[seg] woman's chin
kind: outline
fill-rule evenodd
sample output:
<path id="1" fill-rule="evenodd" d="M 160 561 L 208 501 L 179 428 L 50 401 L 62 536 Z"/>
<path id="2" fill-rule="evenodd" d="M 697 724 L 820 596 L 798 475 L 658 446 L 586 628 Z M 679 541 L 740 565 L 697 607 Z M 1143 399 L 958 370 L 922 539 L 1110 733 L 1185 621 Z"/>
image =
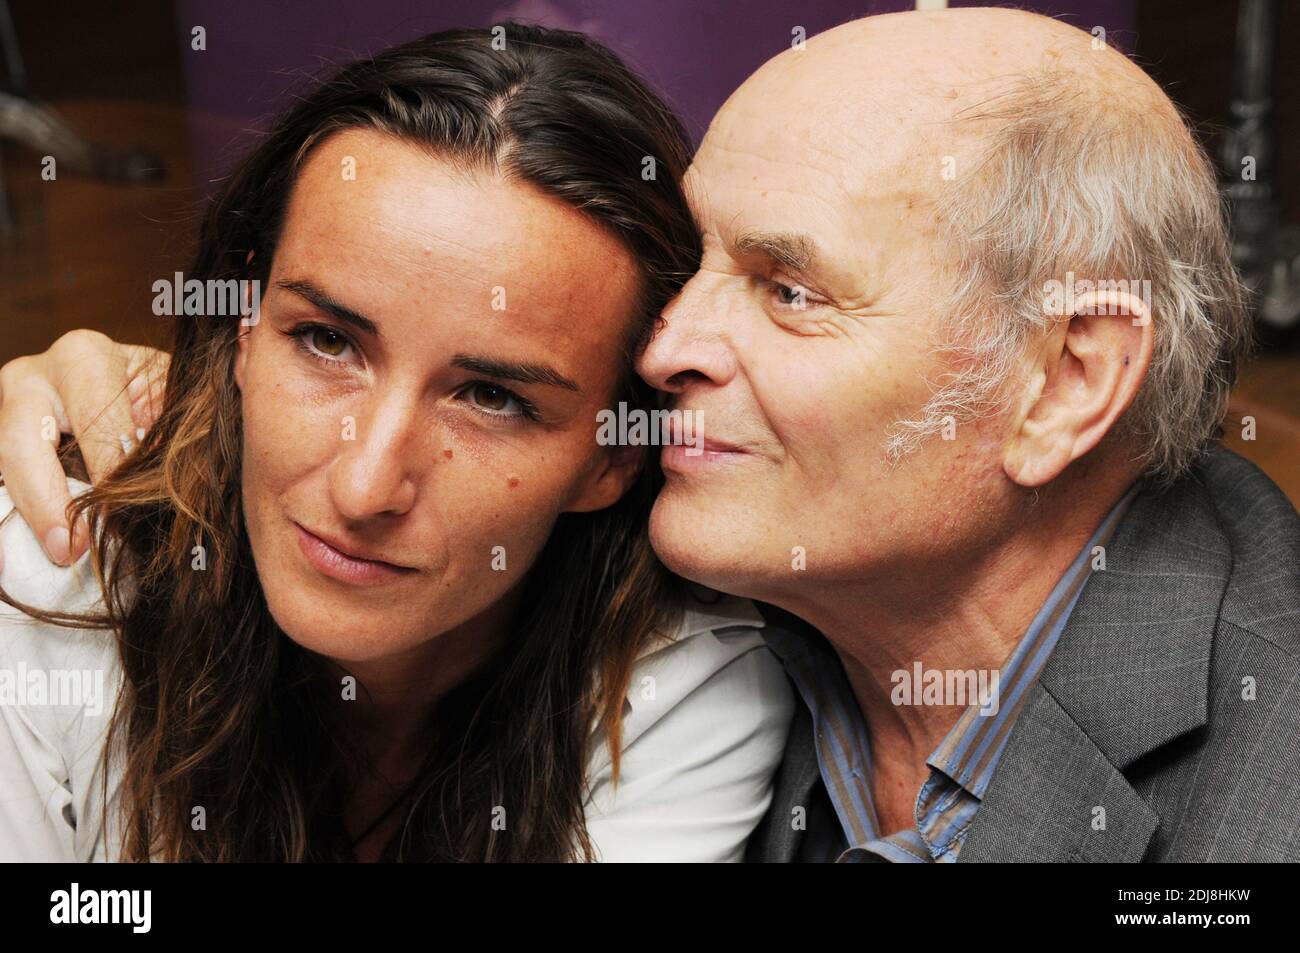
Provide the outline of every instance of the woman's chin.
<path id="1" fill-rule="evenodd" d="M 303 600 L 302 593 L 295 593 L 286 600 L 273 599 L 268 592 L 267 600 L 269 612 L 279 628 L 289 639 L 308 651 L 339 661 L 365 662 L 400 652 L 405 646 L 400 624 L 395 620 L 389 625 L 372 610 Z"/>

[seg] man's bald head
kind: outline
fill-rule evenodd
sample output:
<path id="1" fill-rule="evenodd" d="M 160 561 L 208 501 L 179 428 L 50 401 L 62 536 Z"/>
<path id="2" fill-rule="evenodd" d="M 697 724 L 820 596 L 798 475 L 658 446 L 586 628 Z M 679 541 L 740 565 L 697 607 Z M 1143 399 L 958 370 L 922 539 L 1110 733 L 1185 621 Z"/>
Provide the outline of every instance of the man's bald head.
<path id="1" fill-rule="evenodd" d="M 697 168 L 718 167 L 718 156 L 748 154 L 762 164 L 803 165 L 803 185 L 828 206 L 855 203 L 863 215 L 853 225 L 865 236 L 854 265 L 879 272 L 900 254 L 880 246 L 882 229 L 925 242 L 945 280 L 935 343 L 962 357 L 919 417 L 899 421 L 888 446 L 897 457 L 952 418 L 967 419 L 999 405 L 1023 347 L 1052 325 L 1041 306 L 1043 284 L 1076 275 L 1099 281 L 1149 281 L 1157 320 L 1151 376 L 1113 436 L 1164 479 L 1183 471 L 1217 428 L 1248 330 L 1243 291 L 1231 265 L 1214 172 L 1175 105 L 1145 72 L 1100 38 L 1049 17 L 1003 8 L 964 8 L 866 17 L 827 31 L 771 59 L 735 92 L 715 118 L 697 159 Z M 690 183 L 701 205 L 718 182 L 695 175 Z M 931 286 L 923 295 L 936 302 L 939 289 Z"/>
<path id="2" fill-rule="evenodd" d="M 863 149 L 863 168 L 892 168 L 895 163 L 915 163 L 919 151 L 948 155 L 959 154 L 964 145 L 978 145 L 979 117 L 1023 89 L 1051 76 L 1053 88 L 1074 98 L 1073 108 L 1122 104 L 1185 134 L 1179 113 L 1158 85 L 1129 59 L 1089 33 L 1049 17 L 1005 8 L 962 8 L 937 11 L 916 11 L 867 17 L 828 30 L 769 60 L 734 93 L 716 116 L 709 135 L 724 140 L 732 126 L 752 124 L 757 117 L 781 117 L 784 131 L 812 142 L 850 140 Z"/>

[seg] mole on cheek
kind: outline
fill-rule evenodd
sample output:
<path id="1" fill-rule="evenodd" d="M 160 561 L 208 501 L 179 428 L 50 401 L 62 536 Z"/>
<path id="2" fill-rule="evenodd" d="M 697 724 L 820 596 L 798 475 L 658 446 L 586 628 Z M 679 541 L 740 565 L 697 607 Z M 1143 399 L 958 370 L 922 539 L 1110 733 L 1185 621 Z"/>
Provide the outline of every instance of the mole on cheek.
<path id="1" fill-rule="evenodd" d="M 447 459 L 452 459 L 454 455 L 452 449 L 448 448 L 443 451 L 443 456 Z"/>
<path id="2" fill-rule="evenodd" d="M 518 486 L 520 481 L 518 477 L 512 476 L 508 478 L 507 485 L 512 489 Z"/>

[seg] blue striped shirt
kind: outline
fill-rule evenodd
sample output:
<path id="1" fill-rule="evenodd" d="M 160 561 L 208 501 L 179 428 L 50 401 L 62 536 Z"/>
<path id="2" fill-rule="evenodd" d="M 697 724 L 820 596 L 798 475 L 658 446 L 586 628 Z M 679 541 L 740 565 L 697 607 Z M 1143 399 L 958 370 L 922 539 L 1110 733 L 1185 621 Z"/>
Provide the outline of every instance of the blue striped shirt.
<path id="1" fill-rule="evenodd" d="M 867 726 L 836 654 L 825 644 L 773 626 L 764 630 L 769 645 L 778 656 L 812 716 L 822 783 L 818 796 L 827 799 L 839 821 L 840 832 L 832 824 L 809 826 L 800 857 L 805 860 L 851 862 L 955 862 L 1030 688 L 1039 677 L 1093 569 L 1095 547 L 1106 545 L 1136 494 L 1136 483 L 1116 504 L 1064 574 L 1000 669 L 995 694 L 996 712 L 986 698 L 975 697 L 927 760 L 929 775 L 918 794 L 915 807 L 916 826 L 881 837 L 872 795 L 872 766 Z"/>

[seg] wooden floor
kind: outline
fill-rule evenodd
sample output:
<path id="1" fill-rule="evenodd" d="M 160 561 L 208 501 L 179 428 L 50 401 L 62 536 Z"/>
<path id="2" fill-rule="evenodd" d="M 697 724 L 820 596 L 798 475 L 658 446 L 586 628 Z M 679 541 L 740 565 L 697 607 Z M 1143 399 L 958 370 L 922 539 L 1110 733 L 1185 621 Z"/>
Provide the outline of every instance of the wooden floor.
<path id="1" fill-rule="evenodd" d="M 192 185 L 187 117 L 180 107 L 171 104 L 110 101 L 69 101 L 58 104 L 62 114 L 85 134 L 106 144 L 143 146 L 163 156 L 169 171 L 165 181 L 147 186 L 110 185 L 66 175 L 50 183 L 40 180 L 39 157 L 12 148 L 5 154 L 4 173 L 19 222 L 17 235 L 0 238 L 0 364 L 18 355 L 44 350 L 58 335 L 76 327 L 94 327 L 121 341 L 156 344 L 167 341 L 166 318 L 152 315 L 152 282 L 189 266 L 190 240 L 201 206 Z M 1225 441 L 1234 449 L 1258 463 L 1300 506 L 1300 352 L 1264 355 L 1245 369 L 1225 425 Z M 1255 419 L 1255 440 L 1242 440 L 1242 418 L 1248 415 Z"/>

